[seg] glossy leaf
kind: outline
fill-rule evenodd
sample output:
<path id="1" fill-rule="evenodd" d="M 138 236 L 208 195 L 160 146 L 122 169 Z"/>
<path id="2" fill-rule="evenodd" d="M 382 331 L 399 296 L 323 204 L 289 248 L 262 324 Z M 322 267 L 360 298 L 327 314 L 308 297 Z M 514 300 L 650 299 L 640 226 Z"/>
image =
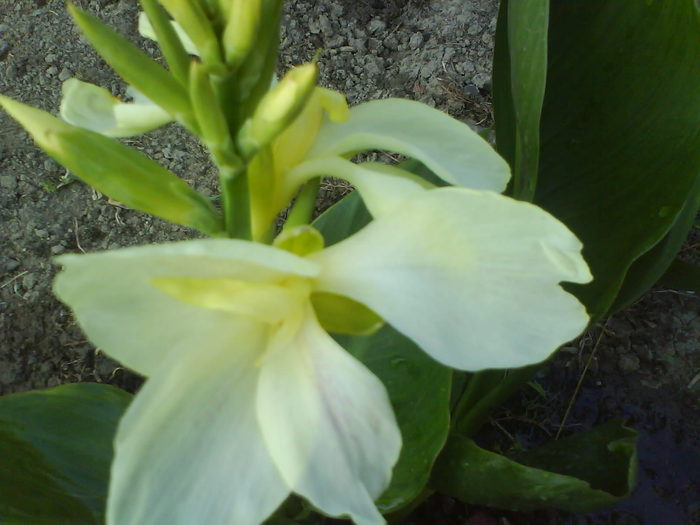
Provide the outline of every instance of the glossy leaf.
<path id="1" fill-rule="evenodd" d="M 449 427 L 449 404 L 451 371 L 431 359 L 413 343 L 390 327 L 386 326 L 374 335 L 363 337 L 338 336 L 338 340 L 343 347 L 367 366 L 386 386 L 402 434 L 403 444 L 398 462 L 394 468 L 391 484 L 376 503 L 382 513 L 394 512 L 407 504 L 422 491 L 428 480 L 433 463 L 446 440 Z"/>
<path id="2" fill-rule="evenodd" d="M 511 1 L 503 0 L 500 6 L 496 57 L 494 63 L 494 75 L 498 76 L 498 82 L 506 82 L 507 89 L 494 91 L 499 147 L 501 141 L 508 141 L 512 150 L 505 155 L 512 163 L 514 175 L 514 197 L 530 201 L 535 193 L 538 168 L 540 119 L 547 73 L 547 35 L 549 12 L 549 0 L 525 0 Z M 504 111 L 512 113 L 507 118 L 508 125 L 500 126 Z M 501 100 L 502 95 L 508 99 Z"/>
<path id="3" fill-rule="evenodd" d="M 132 396 L 116 388 L 106 385 L 83 383 L 60 386 L 52 389 L 13 394 L 0 398 L 0 522 L 15 525 L 99 525 L 103 523 L 109 471 L 113 453 L 112 442 L 116 427 Z"/>
<path id="4" fill-rule="evenodd" d="M 696 219 L 700 206 L 700 177 L 698 177 L 688 198 L 668 233 L 659 243 L 633 263 L 626 276 L 622 287 L 612 308 L 613 311 L 618 311 L 633 303 L 654 285 L 660 279 L 665 279 L 665 285 L 680 289 L 693 290 L 693 278 L 684 285 L 674 277 L 682 278 L 682 274 L 676 264 L 675 257 L 681 249 Z"/>
<path id="5" fill-rule="evenodd" d="M 219 234 L 222 228 L 220 218 L 207 198 L 193 189 L 184 181 L 144 155 L 114 140 L 93 132 L 72 126 L 40 110 L 5 97 L 0 96 L 0 105 L 30 133 L 40 147 L 54 159 L 83 180 L 108 196 L 131 208 L 147 212 L 175 223 L 191 227 L 211 235 Z"/>
<path id="6" fill-rule="evenodd" d="M 542 116 L 539 182 L 535 201 L 568 225 L 584 243 L 584 255 L 596 277 L 591 285 L 570 287 L 587 306 L 594 321 L 604 315 L 612 303 L 631 264 L 655 245 L 666 235 L 687 200 L 700 169 L 700 59 L 700 9 L 695 0 L 610 2 L 603 0 L 580 2 L 558 0 L 551 3 L 548 77 Z"/>
<path id="7" fill-rule="evenodd" d="M 627 496 L 633 487 L 636 476 L 635 432 L 623 426 L 620 421 L 612 421 L 590 431 L 579 433 L 567 438 L 552 442 L 519 457 L 517 461 L 481 448 L 470 439 L 456 435 L 451 437 L 437 461 L 430 482 L 432 488 L 471 504 L 479 504 L 512 510 L 527 511 L 544 508 L 554 508 L 574 512 L 587 512 L 607 506 Z"/>

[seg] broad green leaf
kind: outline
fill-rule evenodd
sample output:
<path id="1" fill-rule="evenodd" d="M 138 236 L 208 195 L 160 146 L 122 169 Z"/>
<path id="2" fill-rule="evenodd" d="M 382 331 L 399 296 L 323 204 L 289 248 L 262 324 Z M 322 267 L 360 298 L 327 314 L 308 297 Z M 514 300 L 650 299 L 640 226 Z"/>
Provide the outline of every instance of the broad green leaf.
<path id="1" fill-rule="evenodd" d="M 194 190 L 185 182 L 144 155 L 114 140 L 93 132 L 72 126 L 40 110 L 0 95 L 0 105 L 31 134 L 39 146 L 55 160 L 86 182 L 108 196 L 129 207 L 150 213 L 175 223 L 191 227 L 211 235 L 218 235 L 222 229 L 220 218 L 207 198 Z"/>
<path id="2" fill-rule="evenodd" d="M 536 189 L 538 167 L 540 118 L 547 74 L 547 34 L 549 13 L 549 0 L 525 0 L 511 1 L 503 0 L 500 5 L 498 46 L 500 46 L 494 60 L 495 82 L 506 82 L 507 87 L 494 89 L 494 97 L 509 96 L 510 100 L 496 102 L 499 140 L 507 140 L 514 148 L 514 158 L 510 158 L 514 173 L 514 197 L 532 201 Z M 515 125 L 501 128 L 499 120 L 506 108 L 514 113 L 506 118 Z M 505 133 L 513 134 L 507 139 L 502 139 Z"/>
<path id="3" fill-rule="evenodd" d="M 620 421 L 612 421 L 590 431 L 579 433 L 567 438 L 552 442 L 519 457 L 517 461 L 480 448 L 470 439 L 455 435 L 451 437 L 437 461 L 430 482 L 432 488 L 471 504 L 478 504 L 513 510 L 526 511 L 544 508 L 554 508 L 574 512 L 587 512 L 608 506 L 627 496 L 633 488 L 636 476 L 636 455 L 635 450 L 636 432 L 623 426 Z"/>
<path id="4" fill-rule="evenodd" d="M 548 77 L 541 122 L 540 172 L 535 202 L 555 215 L 572 229 L 584 243 L 584 255 L 595 277 L 591 285 L 570 287 L 586 305 L 594 321 L 604 315 L 612 303 L 632 262 L 648 251 L 665 236 L 688 198 L 700 170 L 700 10 L 695 0 L 610 2 L 605 0 L 580 1 L 556 0 L 550 6 Z"/>
<path id="5" fill-rule="evenodd" d="M 403 444 L 400 457 L 394 469 L 391 484 L 376 503 L 382 513 L 394 512 L 407 504 L 422 491 L 428 480 L 433 463 L 446 440 L 449 427 L 449 404 L 451 371 L 431 359 L 413 343 L 387 325 L 372 336 L 361 337 L 338 336 L 337 340 L 353 355 L 365 364 L 386 386 L 402 434 Z"/>
<path id="6" fill-rule="evenodd" d="M 654 285 L 659 279 L 678 274 L 676 269 L 671 268 L 675 265 L 674 260 L 684 243 L 696 219 L 700 205 L 700 177 L 698 177 L 688 198 L 669 231 L 663 239 L 650 250 L 634 262 L 628 271 L 622 286 L 611 309 L 613 311 L 618 311 L 633 303 Z M 688 290 L 692 289 L 692 281 L 685 286 L 691 286 Z M 676 287 L 666 282 L 670 287 Z M 677 285 L 681 283 L 673 281 Z"/>
<path id="7" fill-rule="evenodd" d="M 106 385 L 84 383 L 59 386 L 52 389 L 13 394 L 0 398 L 0 522 L 15 525 L 101 525 L 104 521 L 104 513 L 109 471 L 113 453 L 112 442 L 116 427 L 132 396 L 116 388 Z"/>
<path id="8" fill-rule="evenodd" d="M 180 121 L 188 121 L 191 117 L 191 109 L 187 93 L 183 85 L 151 58 L 146 55 L 133 44 L 112 29 L 97 18 L 81 10 L 69 3 L 68 8 L 76 23 L 89 41 L 106 62 L 129 84 L 133 86 L 151 100 L 173 115 Z"/>

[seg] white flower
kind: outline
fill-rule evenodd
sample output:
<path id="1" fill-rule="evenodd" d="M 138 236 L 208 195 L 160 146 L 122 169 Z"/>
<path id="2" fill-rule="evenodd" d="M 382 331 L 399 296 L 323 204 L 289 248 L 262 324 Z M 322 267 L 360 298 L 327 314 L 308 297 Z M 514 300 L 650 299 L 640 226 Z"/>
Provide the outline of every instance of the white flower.
<path id="1" fill-rule="evenodd" d="M 59 257 L 65 268 L 56 279 L 55 293 L 72 308 L 89 338 L 111 356 L 149 378 L 119 425 L 108 506 L 109 525 L 154 523 L 255 525 L 265 520 L 291 491 L 308 499 L 315 507 L 332 516 L 348 515 L 358 525 L 384 524 L 373 502 L 387 486 L 400 449 L 400 436 L 383 384 L 346 352 L 320 327 L 312 302 L 316 293 L 339 294 L 367 306 L 443 364 L 464 370 L 522 366 L 543 360 L 561 344 L 578 335 L 589 320 L 582 304 L 559 287 L 559 281 L 587 282 L 591 276 L 580 254 L 581 244 L 567 228 L 540 208 L 490 192 L 455 187 L 416 191 L 347 240 L 302 257 L 274 247 L 238 240 L 208 239 Z"/>

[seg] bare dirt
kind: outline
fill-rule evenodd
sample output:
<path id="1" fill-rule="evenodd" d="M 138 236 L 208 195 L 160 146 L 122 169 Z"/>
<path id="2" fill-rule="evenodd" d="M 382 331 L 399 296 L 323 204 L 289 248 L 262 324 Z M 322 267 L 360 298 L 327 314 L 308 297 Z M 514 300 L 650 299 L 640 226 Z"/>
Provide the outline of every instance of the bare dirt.
<path id="1" fill-rule="evenodd" d="M 640 433 L 641 482 L 633 497 L 610 510 L 582 517 L 549 511 L 524 515 L 467 507 L 447 498 L 434 497 L 406 522 L 418 525 L 463 524 L 604 524 L 685 525 L 700 524 L 700 379 L 700 299 L 690 294 L 657 289 L 640 302 L 610 319 L 588 366 L 598 335 L 595 331 L 562 351 L 548 371 L 537 379 L 545 394 L 531 391 L 494 418 L 491 429 L 528 444 L 541 441 L 557 431 L 583 370 L 587 371 L 565 426 L 566 432 L 583 429 L 617 416 L 625 416 Z M 133 391 L 140 380 L 94 349 L 85 339 L 69 313 L 51 294 L 51 282 L 56 270 L 50 257 L 67 252 L 85 252 L 191 237 L 192 232 L 112 203 L 81 183 L 36 148 L 26 134 L 4 114 L 0 112 L 0 394 L 79 381 L 108 382 Z M 280 72 L 311 57 L 321 47 L 321 84 L 345 92 L 351 104 L 391 95 L 424 101 L 474 125 L 490 126 L 490 68 L 498 0 L 289 0 L 283 27 Z M 124 85 L 91 49 L 67 17 L 63 0 L 0 0 L 0 93 L 56 114 L 63 81 L 72 76 L 107 87 L 116 95 L 124 94 Z M 128 141 L 208 195 L 218 192 L 206 153 L 178 127 L 170 126 Z M 156 46 L 136 34 L 136 0 L 81 0 L 74 3 L 96 14 L 156 57 Z M 333 199 L 340 189 L 327 184 L 324 198 Z"/>

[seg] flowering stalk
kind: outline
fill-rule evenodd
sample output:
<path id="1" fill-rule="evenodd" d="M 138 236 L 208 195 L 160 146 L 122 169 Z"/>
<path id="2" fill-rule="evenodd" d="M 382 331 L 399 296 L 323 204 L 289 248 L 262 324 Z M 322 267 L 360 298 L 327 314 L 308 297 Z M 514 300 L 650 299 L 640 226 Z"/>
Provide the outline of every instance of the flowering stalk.
<path id="1" fill-rule="evenodd" d="M 58 257 L 63 269 L 55 281 L 55 293 L 71 307 L 86 335 L 101 349 L 148 379 L 123 418 L 116 438 L 107 514 L 108 525 L 151 523 L 255 525 L 265 520 L 291 494 L 300 495 L 329 516 L 348 516 L 359 525 L 385 523 L 374 503 L 390 483 L 403 441 L 384 384 L 334 340 L 330 334 L 369 335 L 387 323 L 443 365 L 468 371 L 525 366 L 542 360 L 585 327 L 589 318 L 581 304 L 559 286 L 562 281 L 584 283 L 591 279 L 577 239 L 564 225 L 538 207 L 502 196 L 510 175 L 507 163 L 468 126 L 418 102 L 395 99 L 369 102 L 349 109 L 344 95 L 316 85 L 316 61 L 294 68 L 272 87 L 281 1 L 143 1 L 142 33 L 157 39 L 170 67 L 169 73 L 89 15 L 71 6 L 73 16 L 107 62 L 136 90 L 133 102 L 120 102 L 103 89 L 72 79 L 65 84 L 60 120 L 2 96 L 0 104 L 31 133 L 42 148 L 89 183 L 128 206 L 198 229 L 214 238 Z M 174 120 L 201 138 L 219 171 L 223 207 L 219 213 L 204 196 L 152 161 L 110 138 L 142 133 Z M 327 248 L 322 235 L 309 225 L 322 175 L 344 178 L 356 187 L 374 220 L 365 229 Z M 349 161 L 357 152 L 387 149 L 419 161 L 451 187 L 437 187 L 398 166 Z M 280 236 L 274 221 L 301 189 Z"/>

